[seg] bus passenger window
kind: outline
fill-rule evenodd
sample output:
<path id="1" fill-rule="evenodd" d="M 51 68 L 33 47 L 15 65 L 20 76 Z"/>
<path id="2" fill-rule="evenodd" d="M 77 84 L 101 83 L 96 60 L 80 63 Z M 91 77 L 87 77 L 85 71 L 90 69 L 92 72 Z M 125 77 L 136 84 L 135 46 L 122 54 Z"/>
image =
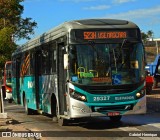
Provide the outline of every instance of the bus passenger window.
<path id="1" fill-rule="evenodd" d="M 55 73 L 56 71 L 56 55 L 57 55 L 56 51 L 56 47 L 54 45 L 50 50 L 50 65 L 51 63 L 50 67 L 50 71 L 51 73 Z"/>
<path id="2" fill-rule="evenodd" d="M 34 53 L 31 53 L 30 56 L 30 75 L 33 75 L 34 73 Z"/>
<path id="3" fill-rule="evenodd" d="M 49 74 L 49 69 L 50 71 L 49 66 L 50 66 L 49 61 L 49 52 L 48 48 L 45 47 L 45 49 L 42 49 L 42 73 L 45 74 Z"/>
<path id="4" fill-rule="evenodd" d="M 29 74 L 30 67 L 29 69 L 30 65 L 30 56 L 29 52 L 25 52 L 22 57 L 21 66 L 21 74 L 20 74 L 22 77 L 26 75 L 30 75 Z"/>

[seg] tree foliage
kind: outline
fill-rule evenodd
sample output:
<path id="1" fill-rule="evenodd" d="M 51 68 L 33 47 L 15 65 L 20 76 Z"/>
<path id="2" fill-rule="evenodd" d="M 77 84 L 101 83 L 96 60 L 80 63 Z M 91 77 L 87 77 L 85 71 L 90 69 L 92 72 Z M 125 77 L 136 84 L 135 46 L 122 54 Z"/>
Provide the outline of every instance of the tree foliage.
<path id="1" fill-rule="evenodd" d="M 152 39 L 153 41 L 153 34 L 154 34 L 152 30 L 148 30 L 150 31 L 147 31 L 147 33 L 143 32 L 141 32 L 141 36 L 144 43 L 149 39 Z"/>
<path id="2" fill-rule="evenodd" d="M 32 21 L 32 18 L 22 18 L 22 14 L 24 9 L 23 5 L 21 3 L 25 0 L 0 0 L 0 70 L 4 65 L 5 61 L 10 60 L 12 52 L 14 51 L 17 45 L 15 43 L 16 40 L 23 39 L 30 39 L 29 35 L 34 34 L 34 29 L 37 25 L 38 24 L 34 21 Z"/>
<path id="3" fill-rule="evenodd" d="M 147 33 L 147 34 L 149 38 L 153 38 L 153 31 L 151 30 L 150 29 Z"/>

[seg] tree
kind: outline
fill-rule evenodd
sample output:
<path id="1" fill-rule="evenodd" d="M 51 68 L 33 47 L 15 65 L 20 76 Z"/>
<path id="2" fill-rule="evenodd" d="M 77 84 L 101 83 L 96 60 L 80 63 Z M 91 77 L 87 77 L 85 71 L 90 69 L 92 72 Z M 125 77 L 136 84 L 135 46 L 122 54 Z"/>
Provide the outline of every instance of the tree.
<path id="1" fill-rule="evenodd" d="M 147 40 L 151 38 L 153 41 L 153 34 L 154 34 L 152 30 L 148 30 L 150 31 L 147 31 L 147 33 L 143 32 L 141 32 L 141 36 L 144 43 L 146 43 Z"/>
<path id="2" fill-rule="evenodd" d="M 153 41 L 153 32 L 154 31 L 150 30 L 147 32 L 148 38 L 151 38 Z"/>
<path id="3" fill-rule="evenodd" d="M 22 18 L 21 14 L 23 13 L 24 8 L 20 3 L 24 1 L 25 0 L 0 0 L 0 29 L 1 29 L 7 26 L 8 27 L 12 27 L 14 29 L 14 33 L 13 35 L 15 39 L 19 39 L 23 38 L 30 39 L 29 35 L 32 34 L 34 34 L 34 32 L 33 28 L 36 27 L 37 23 L 34 21 L 30 21 L 33 19 L 31 18 Z"/>
<path id="4" fill-rule="evenodd" d="M 141 31 L 141 36 L 144 43 L 147 41 L 148 35 L 146 33 L 142 32 Z"/>
<path id="5" fill-rule="evenodd" d="M 4 66 L 4 64 L 6 61 L 11 59 L 11 55 L 14 50 L 15 50 L 16 46 L 11 40 L 11 36 L 9 36 L 13 33 L 13 29 L 8 27 L 6 27 L 0 30 L 0 68 L 2 69 Z"/>
<path id="6" fill-rule="evenodd" d="M 37 25 L 38 24 L 34 21 L 32 21 L 32 18 L 22 18 L 21 14 L 22 15 L 24 8 L 21 4 L 24 0 L 0 0 L 0 56 L 0 69 L 3 67 L 6 60 L 10 60 L 12 52 L 14 51 L 17 45 L 15 43 L 16 40 L 23 39 L 30 39 L 29 35 L 34 34 L 34 29 Z"/>

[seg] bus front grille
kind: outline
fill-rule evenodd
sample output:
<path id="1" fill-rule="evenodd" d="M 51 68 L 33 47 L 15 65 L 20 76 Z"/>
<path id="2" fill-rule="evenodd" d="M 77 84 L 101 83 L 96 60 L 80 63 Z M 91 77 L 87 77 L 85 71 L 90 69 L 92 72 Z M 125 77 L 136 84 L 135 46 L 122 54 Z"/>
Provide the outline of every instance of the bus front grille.
<path id="1" fill-rule="evenodd" d="M 121 105 L 107 106 L 104 107 L 100 106 L 102 107 L 98 107 L 92 106 L 91 108 L 93 113 L 94 112 L 100 112 L 113 111 L 120 111 L 129 110 L 133 110 L 133 104 L 129 104 L 127 105 Z"/>

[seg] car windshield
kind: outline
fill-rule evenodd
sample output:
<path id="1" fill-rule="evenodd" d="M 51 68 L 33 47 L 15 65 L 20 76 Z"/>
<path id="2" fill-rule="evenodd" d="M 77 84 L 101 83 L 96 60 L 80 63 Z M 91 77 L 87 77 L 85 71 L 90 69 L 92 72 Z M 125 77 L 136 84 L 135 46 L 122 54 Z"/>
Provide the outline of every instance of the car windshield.
<path id="1" fill-rule="evenodd" d="M 144 78 L 144 56 L 143 47 L 141 43 L 126 43 L 122 42 L 124 43 L 110 44 L 103 44 L 81 45 L 76 45 L 70 46 L 69 56 L 70 64 L 70 77 L 71 81 L 76 83 L 79 84 L 104 84 L 111 85 L 128 84 L 132 84 L 140 82 L 141 79 Z"/>

